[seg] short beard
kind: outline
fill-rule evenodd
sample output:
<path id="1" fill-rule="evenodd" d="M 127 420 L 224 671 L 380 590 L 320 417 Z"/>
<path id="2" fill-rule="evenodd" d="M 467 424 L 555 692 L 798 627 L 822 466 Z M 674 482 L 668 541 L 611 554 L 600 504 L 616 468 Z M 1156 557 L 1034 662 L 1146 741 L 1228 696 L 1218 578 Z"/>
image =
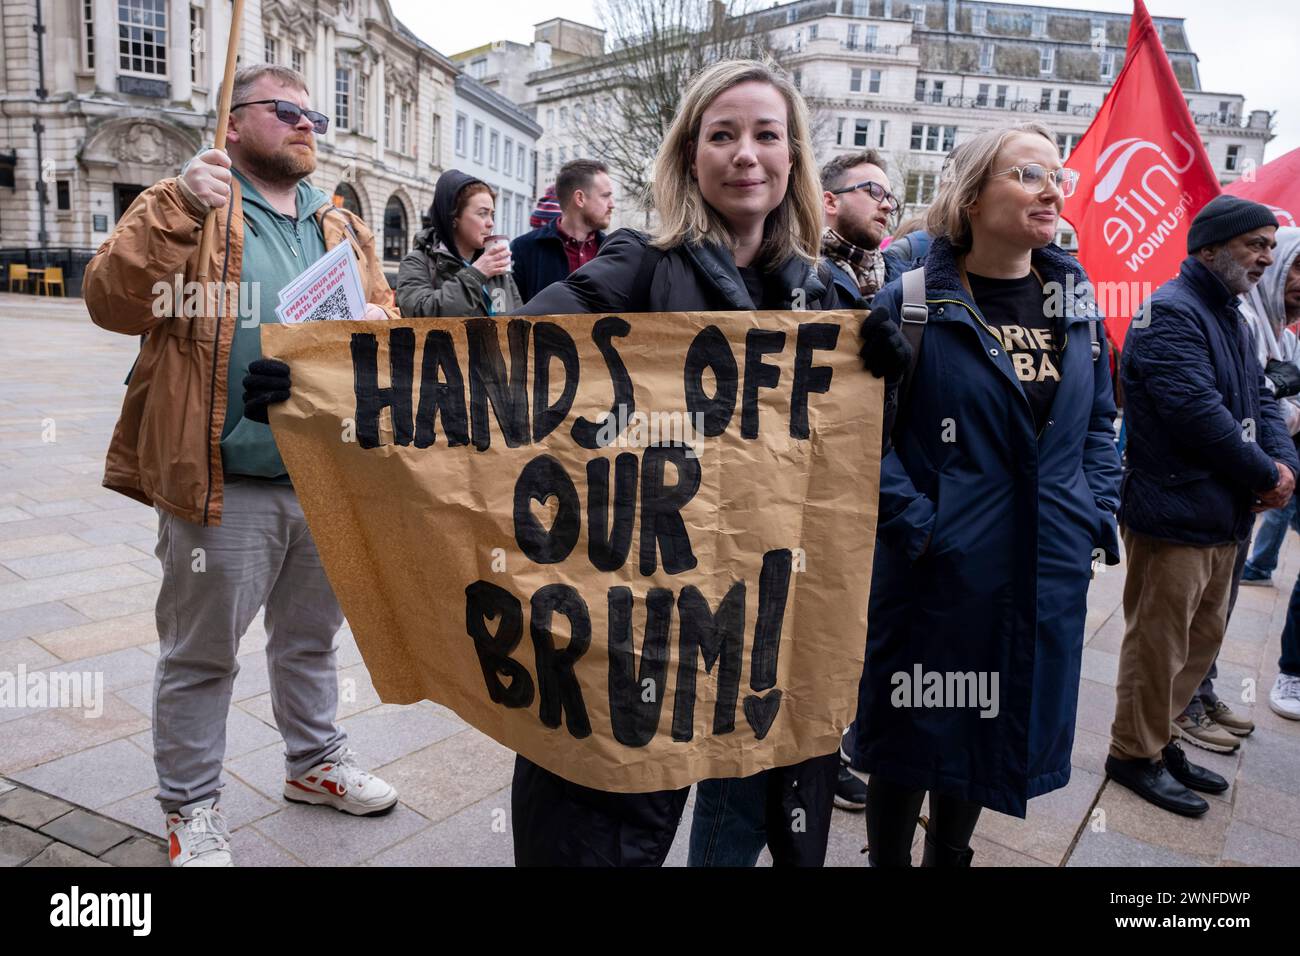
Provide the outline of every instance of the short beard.
<path id="1" fill-rule="evenodd" d="M 836 232 L 845 240 L 862 249 L 869 251 L 873 251 L 879 248 L 880 242 L 873 238 L 868 230 L 864 228 L 860 228 L 855 224 L 840 220 L 837 224 Z"/>
<path id="2" fill-rule="evenodd" d="M 1208 267 L 1234 294 L 1242 295 L 1249 291 L 1254 283 L 1248 278 L 1248 269 L 1237 262 L 1226 246 L 1221 246 L 1214 254 Z"/>
<path id="3" fill-rule="evenodd" d="M 263 151 L 257 148 L 249 149 L 246 144 L 242 151 L 247 171 L 257 178 L 269 183 L 285 186 L 293 186 L 314 172 L 317 165 L 315 148 L 310 153 L 299 155 L 288 147 L 273 151 Z"/>

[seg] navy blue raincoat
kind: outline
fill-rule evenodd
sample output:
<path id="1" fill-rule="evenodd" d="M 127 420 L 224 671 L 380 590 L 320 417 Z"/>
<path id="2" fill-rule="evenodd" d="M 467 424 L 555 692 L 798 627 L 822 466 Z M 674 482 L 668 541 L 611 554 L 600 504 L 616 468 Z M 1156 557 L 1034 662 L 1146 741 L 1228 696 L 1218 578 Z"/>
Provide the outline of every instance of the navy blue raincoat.
<path id="1" fill-rule="evenodd" d="M 960 278 L 954 250 L 945 239 L 935 239 L 925 263 L 929 319 L 915 376 L 894 436 L 894 446 L 882 461 L 879 522 L 869 611 L 866 665 L 860 692 L 855 764 L 903 786 L 936 790 L 1023 818 L 1028 798 L 1065 786 L 1069 779 L 1089 581 L 1094 560 L 1111 565 L 1119 561 L 1116 519 L 1121 469 L 1114 441 L 1115 410 L 1105 335 L 1098 327 L 1101 355 L 1094 361 L 1088 323 L 1101 321 L 1092 300 L 1063 294 L 1087 280 L 1076 261 L 1053 244 L 1034 252 L 1032 261 L 1043 281 L 1062 288 L 1056 341 L 1062 342 L 1061 381 L 1041 435 L 1010 360 L 988 328 Z M 895 706 L 894 702 L 922 703 L 920 686 L 906 699 L 900 673 L 913 685 L 919 673 L 971 674 L 990 691 L 997 675 L 996 716 L 993 706 Z M 872 303 L 901 317 L 901 282 L 883 288 Z"/>

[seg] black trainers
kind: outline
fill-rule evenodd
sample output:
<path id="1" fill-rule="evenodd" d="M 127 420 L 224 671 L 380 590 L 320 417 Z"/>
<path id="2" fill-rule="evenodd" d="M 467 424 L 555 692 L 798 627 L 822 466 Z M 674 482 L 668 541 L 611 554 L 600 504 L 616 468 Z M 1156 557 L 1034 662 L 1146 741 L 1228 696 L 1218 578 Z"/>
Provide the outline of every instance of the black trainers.
<path id="1" fill-rule="evenodd" d="M 834 805 L 842 809 L 856 811 L 865 810 L 867 790 L 866 784 L 859 779 L 842 764 L 839 768 L 834 798 Z"/>
<path id="2" fill-rule="evenodd" d="M 1177 780 L 1169 771 L 1162 760 L 1149 760 L 1141 758 L 1122 759 L 1109 754 L 1105 762 L 1106 775 L 1160 808 L 1186 816 L 1200 816 L 1209 810 L 1209 804 Z"/>
<path id="3" fill-rule="evenodd" d="M 1180 783 L 1192 790 L 1216 794 L 1225 792 L 1229 787 L 1228 781 L 1220 775 L 1208 769 L 1190 762 L 1178 742 L 1170 742 L 1162 751 L 1165 765 L 1171 775 Z"/>

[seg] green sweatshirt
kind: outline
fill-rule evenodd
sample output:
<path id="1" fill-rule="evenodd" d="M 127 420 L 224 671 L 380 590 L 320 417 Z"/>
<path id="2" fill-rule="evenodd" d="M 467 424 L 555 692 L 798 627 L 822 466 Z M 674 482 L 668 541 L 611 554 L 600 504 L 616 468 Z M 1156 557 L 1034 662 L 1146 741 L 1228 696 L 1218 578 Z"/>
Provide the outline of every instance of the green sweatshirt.
<path id="1" fill-rule="evenodd" d="M 242 191 L 242 208 L 244 219 L 244 246 L 241 281 L 246 284 L 240 294 L 240 317 L 232 344 L 228 374 L 228 399 L 221 444 L 223 467 L 225 474 L 288 479 L 269 426 L 243 418 L 243 380 L 251 363 L 262 357 L 259 324 L 279 322 L 275 312 L 280 291 L 327 251 L 314 213 L 329 200 L 325 193 L 303 181 L 297 185 L 297 218 L 278 213 L 236 169 Z M 250 316 L 245 314 L 245 303 L 257 305 Z"/>

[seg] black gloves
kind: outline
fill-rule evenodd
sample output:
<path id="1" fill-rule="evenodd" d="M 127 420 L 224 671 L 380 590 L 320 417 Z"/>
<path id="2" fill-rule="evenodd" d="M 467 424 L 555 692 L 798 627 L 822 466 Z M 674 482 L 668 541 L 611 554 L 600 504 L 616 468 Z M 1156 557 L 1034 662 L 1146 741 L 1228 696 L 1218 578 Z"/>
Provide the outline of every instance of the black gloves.
<path id="1" fill-rule="evenodd" d="M 884 308 L 876 308 L 869 313 L 861 326 L 860 335 L 863 344 L 860 351 L 865 367 L 875 376 L 895 380 L 907 369 L 911 359 L 911 349 L 900 330 Z"/>
<path id="2" fill-rule="evenodd" d="M 251 363 L 243 382 L 244 417 L 260 423 L 268 423 L 268 408 L 270 404 L 286 401 L 290 395 L 290 369 L 286 363 L 272 359 L 260 359 Z"/>

